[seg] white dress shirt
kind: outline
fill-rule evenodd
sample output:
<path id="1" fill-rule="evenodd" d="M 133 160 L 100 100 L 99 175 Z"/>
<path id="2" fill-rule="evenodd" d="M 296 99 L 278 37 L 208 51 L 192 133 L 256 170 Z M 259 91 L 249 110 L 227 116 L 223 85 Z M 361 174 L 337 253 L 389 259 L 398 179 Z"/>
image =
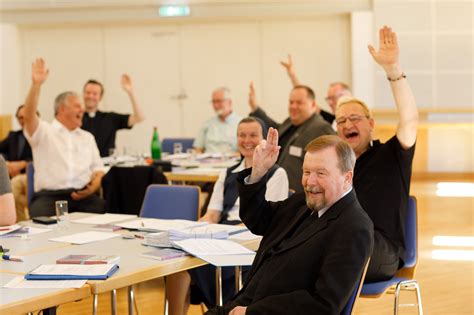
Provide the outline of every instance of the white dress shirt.
<path id="1" fill-rule="evenodd" d="M 266 184 L 267 188 L 266 190 L 265 199 L 269 201 L 278 201 L 287 199 L 289 191 L 289 184 L 287 175 L 285 170 L 280 166 Z M 218 179 L 214 186 L 213 192 L 208 207 L 209 210 L 223 211 L 224 193 L 224 184 L 227 170 L 223 170 L 219 175 Z M 238 198 L 228 214 L 228 220 L 241 220 L 239 216 L 239 209 L 240 199 Z M 244 168 L 244 159 L 237 168 L 233 170 L 233 173 L 241 172 Z"/>
<path id="2" fill-rule="evenodd" d="M 93 135 L 86 131 L 79 128 L 71 131 L 54 118 L 52 123 L 45 122 L 40 120 L 37 128 L 33 135 L 29 136 L 25 129 L 24 134 L 32 149 L 35 172 L 34 181 L 34 187 L 35 193 L 44 190 L 81 189 L 90 182 L 93 172 L 98 171 L 103 171 L 104 167 Z"/>

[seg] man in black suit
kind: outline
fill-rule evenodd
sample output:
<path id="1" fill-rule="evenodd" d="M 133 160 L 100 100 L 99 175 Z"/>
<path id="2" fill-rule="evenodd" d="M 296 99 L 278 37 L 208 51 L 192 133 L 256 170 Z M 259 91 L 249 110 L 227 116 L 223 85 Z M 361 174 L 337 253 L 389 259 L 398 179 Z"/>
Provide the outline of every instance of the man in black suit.
<path id="1" fill-rule="evenodd" d="M 26 203 L 26 176 L 25 171 L 28 162 L 32 161 L 32 152 L 29 144 L 23 134 L 24 118 L 24 105 L 20 105 L 16 112 L 16 117 L 22 129 L 15 131 L 11 131 L 5 139 L 0 142 L 0 153 L 5 159 L 9 174 L 11 178 L 12 191 L 15 199 L 15 206 L 17 214 L 17 220 L 21 221 L 29 218 L 27 211 L 25 211 Z"/>
<path id="2" fill-rule="evenodd" d="M 322 136 L 307 144 L 304 160 L 302 181 L 304 192 L 296 193 L 286 200 L 279 202 L 269 202 L 265 200 L 265 192 L 266 188 L 264 178 L 277 159 L 279 150 L 278 141 L 278 132 L 271 127 L 266 141 L 262 142 L 255 150 L 252 168 L 242 171 L 239 175 L 239 195 L 241 199 L 240 216 L 252 233 L 264 235 L 244 288 L 225 306 L 212 309 L 209 314 L 340 314 L 360 278 L 373 247 L 373 224 L 359 204 L 352 188 L 352 181 L 355 158 L 354 153 L 348 144 L 336 136 Z"/>

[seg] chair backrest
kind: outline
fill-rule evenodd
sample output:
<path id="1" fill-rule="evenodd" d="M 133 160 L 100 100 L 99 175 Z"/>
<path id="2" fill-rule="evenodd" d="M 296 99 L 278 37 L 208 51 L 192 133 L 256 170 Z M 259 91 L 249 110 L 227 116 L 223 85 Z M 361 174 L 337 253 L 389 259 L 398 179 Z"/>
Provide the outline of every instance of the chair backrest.
<path id="1" fill-rule="evenodd" d="M 148 186 L 141 209 L 140 217 L 156 218 L 163 219 L 183 219 L 196 221 L 199 217 L 200 205 L 200 186 L 166 185 L 155 184 Z"/>
<path id="2" fill-rule="evenodd" d="M 32 162 L 29 162 L 26 169 L 27 179 L 27 202 L 28 208 L 30 208 L 32 197 L 33 199 L 34 189 L 34 166 Z"/>
<path id="3" fill-rule="evenodd" d="M 184 154 L 187 150 L 188 149 L 192 149 L 193 146 L 194 138 L 164 138 L 162 141 L 162 152 L 166 152 L 172 154 L 174 153 L 174 144 L 177 143 L 181 143 L 182 145 L 182 150 Z"/>
<path id="4" fill-rule="evenodd" d="M 361 291 L 361 290 L 365 277 L 368 267 L 370 261 L 370 257 L 365 265 L 364 270 L 361 277 L 355 287 L 349 299 L 344 308 L 340 314 L 343 315 L 351 315 L 356 303 L 358 297 Z"/>
<path id="5" fill-rule="evenodd" d="M 418 250 L 417 227 L 417 201 L 415 196 L 409 196 L 406 216 L 405 227 L 405 247 L 406 247 L 403 267 L 397 272 L 397 276 L 412 279 L 414 278 L 415 271 L 417 263 Z"/>

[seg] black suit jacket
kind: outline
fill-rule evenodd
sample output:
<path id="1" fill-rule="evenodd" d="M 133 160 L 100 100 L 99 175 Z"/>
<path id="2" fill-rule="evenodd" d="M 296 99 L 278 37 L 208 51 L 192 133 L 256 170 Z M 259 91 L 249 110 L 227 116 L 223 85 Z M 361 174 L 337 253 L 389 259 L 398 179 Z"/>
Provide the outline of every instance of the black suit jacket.
<path id="1" fill-rule="evenodd" d="M 18 161 L 22 160 L 31 161 L 32 159 L 32 153 L 31 148 L 28 142 L 24 137 L 22 129 L 17 131 L 11 131 L 8 135 L 4 140 L 0 142 L 0 153 L 4 156 L 7 161 Z M 20 138 L 23 138 L 23 147 L 20 151 L 19 144 L 20 146 Z"/>
<path id="2" fill-rule="evenodd" d="M 373 246 L 373 224 L 358 202 L 353 190 L 327 210 L 325 214 L 300 233 L 296 233 L 288 240 L 281 243 L 300 220 L 307 210 L 304 193 L 296 193 L 286 200 L 279 202 L 266 202 L 264 181 L 249 185 L 243 185 L 243 178 L 250 174 L 250 170 L 244 170 L 239 174 L 240 218 L 254 234 L 264 235 L 248 278 L 244 287 L 233 300 L 221 308 L 214 309 L 209 313 L 226 314 L 236 306 L 247 306 L 247 314 L 339 314 L 347 302 L 361 276 L 366 263 L 371 254 Z M 274 252 L 269 257 L 268 252 Z"/>

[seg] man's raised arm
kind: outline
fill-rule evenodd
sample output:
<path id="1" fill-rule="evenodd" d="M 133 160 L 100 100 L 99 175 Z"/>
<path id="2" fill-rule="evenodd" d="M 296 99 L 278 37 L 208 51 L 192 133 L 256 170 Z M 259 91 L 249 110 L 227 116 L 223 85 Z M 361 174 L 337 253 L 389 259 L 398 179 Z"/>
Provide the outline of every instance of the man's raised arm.
<path id="1" fill-rule="evenodd" d="M 32 83 L 29 90 L 27 97 L 25 101 L 25 117 L 24 115 L 25 126 L 24 127 L 29 136 L 32 136 L 38 127 L 39 121 L 37 114 L 37 110 L 40 92 L 42 84 L 45 82 L 49 74 L 49 71 L 46 67 L 45 61 L 40 57 L 33 62 L 32 67 Z"/>
<path id="2" fill-rule="evenodd" d="M 280 64 L 285 68 L 290 79 L 292 83 L 293 87 L 300 85 L 300 81 L 298 79 L 294 70 L 292 58 L 291 54 L 288 54 L 288 58 L 287 61 L 280 61 Z"/>
<path id="3" fill-rule="evenodd" d="M 368 47 L 370 53 L 374 59 L 385 71 L 390 84 L 395 101 L 398 110 L 399 118 L 396 135 L 402 147 L 407 149 L 413 146 L 416 140 L 418 121 L 418 112 L 415 99 L 405 75 L 401 69 L 399 62 L 399 48 L 396 33 L 391 30 L 391 28 L 384 26 L 379 32 L 379 51 L 376 51 L 374 47 L 370 45 Z"/>
<path id="4" fill-rule="evenodd" d="M 133 89 L 132 81 L 129 75 L 127 74 L 123 74 L 121 78 L 121 85 L 123 89 L 127 94 L 129 97 L 132 107 L 133 112 L 129 117 L 128 122 L 128 126 L 131 127 L 135 124 L 143 121 L 145 118 L 141 108 L 138 103 L 135 96 Z"/>

